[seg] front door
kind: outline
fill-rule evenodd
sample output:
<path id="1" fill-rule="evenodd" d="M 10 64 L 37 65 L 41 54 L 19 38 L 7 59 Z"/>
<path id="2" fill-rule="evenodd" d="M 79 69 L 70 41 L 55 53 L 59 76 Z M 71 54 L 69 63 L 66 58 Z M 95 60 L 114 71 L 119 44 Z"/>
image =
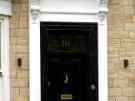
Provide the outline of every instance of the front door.
<path id="1" fill-rule="evenodd" d="M 41 25 L 41 97 L 42 101 L 98 101 L 98 61 L 97 36 L 97 24 L 81 23 L 56 23 L 42 22 Z"/>

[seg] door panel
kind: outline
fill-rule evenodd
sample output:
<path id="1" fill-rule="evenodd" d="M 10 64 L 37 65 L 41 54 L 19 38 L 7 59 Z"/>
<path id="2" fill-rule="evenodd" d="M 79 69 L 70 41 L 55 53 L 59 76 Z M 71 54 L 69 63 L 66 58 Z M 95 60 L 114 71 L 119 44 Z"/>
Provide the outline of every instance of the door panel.
<path id="1" fill-rule="evenodd" d="M 86 89 L 88 94 L 88 90 L 86 84 L 86 80 L 90 79 L 87 77 L 89 77 L 88 73 L 88 69 L 86 61 L 86 56 L 80 57 L 72 57 L 72 54 L 71 56 L 67 56 L 61 57 L 60 56 L 56 58 L 57 57 L 49 57 L 48 66 L 48 92 L 49 100 L 47 101 L 55 101 L 53 100 L 60 101 L 65 99 L 60 97 L 62 97 L 62 95 L 69 95 L 73 97 L 69 97 L 69 100 L 74 101 L 80 101 L 87 98 L 86 97 L 85 95 Z M 87 99 L 86 101 L 88 101 Z M 54 97 L 51 97 L 52 96 Z"/>
<path id="2" fill-rule="evenodd" d="M 83 23 L 84 24 L 76 23 L 50 23 L 44 22 L 46 23 L 41 23 L 41 88 L 42 86 L 41 95 L 42 101 L 98 101 L 98 64 L 97 33 L 97 24 L 93 24 Z"/>

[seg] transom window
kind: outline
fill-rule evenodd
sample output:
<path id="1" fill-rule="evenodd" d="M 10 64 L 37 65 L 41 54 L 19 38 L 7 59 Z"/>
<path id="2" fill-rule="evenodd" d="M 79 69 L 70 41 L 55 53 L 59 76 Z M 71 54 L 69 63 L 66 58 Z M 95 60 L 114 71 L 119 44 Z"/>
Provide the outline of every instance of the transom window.
<path id="1" fill-rule="evenodd" d="M 49 32 L 50 34 L 48 36 L 48 51 L 85 51 L 87 46 L 86 45 L 86 41 L 88 40 L 85 40 L 87 36 L 88 35 L 83 33 L 87 33 L 85 31 L 69 30 L 70 31 L 61 30 L 57 31 L 59 30 L 50 30 Z"/>

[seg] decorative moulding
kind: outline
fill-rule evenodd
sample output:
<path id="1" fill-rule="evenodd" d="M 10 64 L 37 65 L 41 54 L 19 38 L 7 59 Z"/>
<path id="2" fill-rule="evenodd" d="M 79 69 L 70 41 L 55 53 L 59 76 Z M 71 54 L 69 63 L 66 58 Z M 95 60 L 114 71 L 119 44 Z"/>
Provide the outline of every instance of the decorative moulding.
<path id="1" fill-rule="evenodd" d="M 38 17 L 40 13 L 40 7 L 38 6 L 32 6 L 31 9 L 32 20 L 34 20 L 35 21 Z"/>
<path id="2" fill-rule="evenodd" d="M 99 11 L 98 16 L 101 23 L 104 23 L 104 21 L 107 15 L 107 12 L 103 11 Z"/>
<path id="3" fill-rule="evenodd" d="M 99 10 L 98 15 L 100 23 L 100 24 L 104 24 L 105 22 L 104 21 L 107 15 L 108 11 L 108 0 L 100 0 L 99 3 Z"/>
<path id="4" fill-rule="evenodd" d="M 31 11 L 32 19 L 33 21 L 37 20 L 38 17 L 40 13 L 40 1 L 38 0 L 32 0 L 31 3 L 31 7 L 30 5 L 31 9 L 30 7 Z"/>
<path id="5" fill-rule="evenodd" d="M 107 6 L 108 4 L 108 0 L 99 0 L 99 6 L 98 15 L 99 21 L 100 23 L 104 23 L 104 21 L 107 15 L 108 10 Z M 40 9 L 40 0 L 31 0 L 30 5 L 30 9 L 33 22 L 34 21 L 36 21 L 39 16 L 41 10 Z"/>

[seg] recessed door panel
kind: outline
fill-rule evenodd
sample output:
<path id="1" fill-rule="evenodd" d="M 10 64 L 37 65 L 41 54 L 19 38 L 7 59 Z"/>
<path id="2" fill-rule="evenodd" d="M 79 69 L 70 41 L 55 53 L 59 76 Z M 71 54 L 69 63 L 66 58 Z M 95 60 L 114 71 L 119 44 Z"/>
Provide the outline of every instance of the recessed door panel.
<path id="1" fill-rule="evenodd" d="M 41 23 L 41 95 L 42 101 L 98 101 L 98 61 L 97 37 L 96 24 L 89 24 L 83 23 L 85 24 L 73 23 Z"/>
<path id="2" fill-rule="evenodd" d="M 47 101 L 55 101 L 53 100 L 59 101 L 63 101 L 67 100 L 74 101 L 80 101 L 86 98 L 85 93 L 87 89 L 87 94 L 88 92 L 86 80 L 90 79 L 89 78 L 88 71 L 89 71 L 87 66 L 86 59 L 87 58 L 86 56 L 80 57 L 72 57 L 72 55 L 68 56 L 58 57 L 49 57 L 48 62 L 48 92 L 49 100 Z M 64 55 L 63 53 L 62 55 Z M 54 97 L 51 97 L 52 96 Z"/>

